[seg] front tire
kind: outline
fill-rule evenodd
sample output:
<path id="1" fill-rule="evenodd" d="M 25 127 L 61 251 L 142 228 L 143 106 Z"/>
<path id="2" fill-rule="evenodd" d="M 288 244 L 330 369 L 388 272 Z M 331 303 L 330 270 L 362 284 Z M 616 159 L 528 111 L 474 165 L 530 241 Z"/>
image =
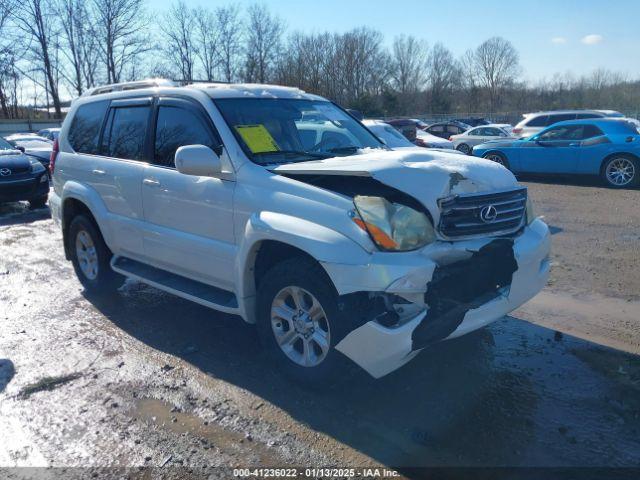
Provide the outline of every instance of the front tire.
<path id="1" fill-rule="evenodd" d="M 45 196 L 35 198 L 29 200 L 29 209 L 33 210 L 43 208 L 45 207 L 48 197 L 47 195 L 43 195 Z"/>
<path id="2" fill-rule="evenodd" d="M 312 387 L 326 386 L 335 383 L 342 378 L 346 370 L 346 358 L 334 348 L 352 329 L 354 315 L 345 315 L 344 309 L 339 309 L 339 297 L 326 273 L 316 261 L 302 257 L 288 259 L 276 265 L 264 274 L 259 283 L 257 295 L 257 330 L 266 352 L 276 369 L 297 382 Z"/>
<path id="3" fill-rule="evenodd" d="M 489 152 L 484 155 L 483 158 L 492 161 L 501 165 L 508 169 L 510 168 L 509 165 L 508 161 L 505 155 L 499 152 Z"/>
<path id="4" fill-rule="evenodd" d="M 640 182 L 640 162 L 635 158 L 628 155 L 621 154 L 615 155 L 607 159 L 603 164 L 601 172 L 601 178 L 608 187 L 613 188 L 627 188 L 637 186 Z"/>
<path id="5" fill-rule="evenodd" d="M 106 245 L 98 228 L 92 220 L 86 216 L 81 214 L 73 218 L 69 227 L 68 240 L 74 269 L 79 280 L 87 292 L 94 293 L 111 293 L 122 285 L 125 278 L 111 269 L 110 262 L 113 255 Z"/>
<path id="6" fill-rule="evenodd" d="M 471 147 L 467 144 L 466 143 L 462 143 L 456 147 L 456 151 L 457 150 L 467 155 L 471 155 L 472 151 Z"/>

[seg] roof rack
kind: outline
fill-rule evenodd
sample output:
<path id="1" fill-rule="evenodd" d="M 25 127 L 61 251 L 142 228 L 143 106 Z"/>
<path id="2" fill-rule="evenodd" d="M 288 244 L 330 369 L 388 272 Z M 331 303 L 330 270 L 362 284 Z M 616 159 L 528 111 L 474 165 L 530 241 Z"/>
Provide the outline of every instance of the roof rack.
<path id="1" fill-rule="evenodd" d="M 156 87 L 175 87 L 180 85 L 172 80 L 157 78 L 155 79 L 146 79 L 138 81 L 126 82 L 112 84 L 95 87 L 87 90 L 81 96 L 90 96 L 113 92 Z"/>

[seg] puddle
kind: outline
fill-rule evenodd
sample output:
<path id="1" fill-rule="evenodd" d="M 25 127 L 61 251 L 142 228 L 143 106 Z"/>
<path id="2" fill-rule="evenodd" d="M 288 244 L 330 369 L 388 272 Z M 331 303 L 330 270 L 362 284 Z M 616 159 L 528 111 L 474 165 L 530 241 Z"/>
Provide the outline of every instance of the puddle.
<path id="1" fill-rule="evenodd" d="M 244 463 L 250 465 L 259 465 L 263 467 L 282 467 L 284 462 L 275 451 L 254 439 L 248 440 L 243 434 L 225 429 L 216 423 L 208 422 L 191 413 L 172 411 L 174 407 L 170 404 L 161 400 L 150 398 L 144 398 L 137 401 L 130 415 L 139 421 L 156 426 L 178 435 L 189 435 L 199 438 L 207 449 L 216 449 L 227 454 L 237 453 Z M 249 458 L 246 453 L 250 452 Z"/>

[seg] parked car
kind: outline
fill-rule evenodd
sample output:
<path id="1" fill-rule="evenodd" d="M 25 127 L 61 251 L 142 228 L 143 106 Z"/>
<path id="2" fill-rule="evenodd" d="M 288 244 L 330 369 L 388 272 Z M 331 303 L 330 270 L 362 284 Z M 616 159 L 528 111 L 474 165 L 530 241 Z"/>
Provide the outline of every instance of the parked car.
<path id="1" fill-rule="evenodd" d="M 599 175 L 605 184 L 614 188 L 630 187 L 640 184 L 640 136 L 636 124 L 626 119 L 606 118 L 608 119 L 577 120 L 558 123 L 529 138 L 504 142 L 487 142 L 473 148 L 473 154 L 500 163 L 516 173 L 575 174 Z"/>
<path id="2" fill-rule="evenodd" d="M 362 122 L 370 131 L 385 143 L 390 148 L 394 150 L 401 149 L 414 149 L 419 148 L 395 128 L 391 125 L 380 120 L 365 119 Z"/>
<path id="3" fill-rule="evenodd" d="M 563 110 L 561 111 L 545 111 L 533 113 L 523 114 L 524 119 L 513 128 L 512 132 L 515 136 L 522 137 L 527 137 L 538 133 L 549 126 L 559 122 L 573 120 L 582 120 L 594 118 L 604 118 L 608 117 L 615 118 L 620 118 L 625 116 L 619 112 L 608 110 Z"/>
<path id="4" fill-rule="evenodd" d="M 180 87 L 124 88 L 99 87 L 111 93 L 90 90 L 72 104 L 54 148 L 51 165 L 54 190 L 49 200 L 53 219 L 61 225 L 64 249 L 86 291 L 107 293 L 120 286 L 127 276 L 216 310 L 234 314 L 256 326 L 260 339 L 279 370 L 307 383 L 333 382 L 344 370 L 345 356 L 377 378 L 394 371 L 432 343 L 466 334 L 502 317 L 538 293 L 549 278 L 549 229 L 528 207 L 527 189 L 519 185 L 511 172 L 496 163 L 429 150 L 392 151 L 362 125 L 334 103 L 294 88 L 264 85 L 199 84 Z M 308 130 L 317 126 L 317 135 L 303 134 L 317 143 L 305 149 L 298 127 Z M 324 122 L 302 120 L 307 111 L 324 118 Z M 330 122 L 342 136 L 324 128 Z M 345 136 L 354 143 L 342 145 Z"/>
<path id="5" fill-rule="evenodd" d="M 453 149 L 453 146 L 451 142 L 445 139 L 440 138 L 418 128 L 418 125 L 415 120 L 411 119 L 393 119 L 386 122 L 391 125 L 399 131 L 410 141 L 419 147 L 430 148 Z"/>
<path id="6" fill-rule="evenodd" d="M 468 117 L 464 118 L 460 118 L 452 119 L 452 121 L 462 123 L 469 126 L 474 127 L 478 126 L 489 125 L 493 123 L 488 120 L 481 117 Z"/>
<path id="7" fill-rule="evenodd" d="M 37 158 L 48 170 L 50 156 L 52 150 L 53 142 L 43 137 L 38 136 L 34 134 L 15 134 L 4 138 L 8 141 L 8 142 L 28 155 Z"/>
<path id="8" fill-rule="evenodd" d="M 511 137 L 511 133 L 502 127 L 497 125 L 488 125 L 486 126 L 474 127 L 461 134 L 452 136 L 451 140 L 455 149 L 468 155 L 471 155 L 473 147 L 490 140 L 505 139 Z"/>
<path id="9" fill-rule="evenodd" d="M 28 201 L 31 208 L 39 208 L 45 205 L 49 190 L 49 185 L 47 172 L 40 162 L 33 158 L 29 157 L 5 140 L 0 137 L 0 203 L 23 201 Z"/>
<path id="10" fill-rule="evenodd" d="M 458 122 L 452 121 L 446 122 L 440 122 L 432 124 L 428 127 L 425 131 L 430 134 L 444 139 L 449 140 L 451 136 L 456 135 L 463 133 L 471 128 L 469 125 Z"/>
<path id="11" fill-rule="evenodd" d="M 60 131 L 60 128 L 46 128 L 48 129 L 43 129 L 38 131 L 37 134 L 38 136 L 46 138 L 51 141 L 53 141 L 57 139 Z"/>

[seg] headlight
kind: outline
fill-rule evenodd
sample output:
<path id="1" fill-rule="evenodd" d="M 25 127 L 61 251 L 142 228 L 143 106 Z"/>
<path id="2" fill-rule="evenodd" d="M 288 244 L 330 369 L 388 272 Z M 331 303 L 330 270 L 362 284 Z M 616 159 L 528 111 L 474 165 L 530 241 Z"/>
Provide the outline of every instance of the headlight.
<path id="1" fill-rule="evenodd" d="M 34 159 L 30 159 L 31 167 L 31 172 L 33 173 L 37 173 L 45 170 L 45 168 L 39 161 Z"/>
<path id="2" fill-rule="evenodd" d="M 530 225 L 537 217 L 535 213 L 533 203 L 530 197 L 527 197 L 526 208 L 526 219 L 527 225 Z"/>
<path id="3" fill-rule="evenodd" d="M 392 203 L 382 197 L 364 196 L 356 196 L 353 201 L 358 214 L 352 220 L 363 230 L 368 233 L 377 246 L 383 250 L 390 251 L 405 251 L 414 250 L 433 242 L 436 238 L 433 226 L 425 214 L 405 205 L 397 203 Z"/>

